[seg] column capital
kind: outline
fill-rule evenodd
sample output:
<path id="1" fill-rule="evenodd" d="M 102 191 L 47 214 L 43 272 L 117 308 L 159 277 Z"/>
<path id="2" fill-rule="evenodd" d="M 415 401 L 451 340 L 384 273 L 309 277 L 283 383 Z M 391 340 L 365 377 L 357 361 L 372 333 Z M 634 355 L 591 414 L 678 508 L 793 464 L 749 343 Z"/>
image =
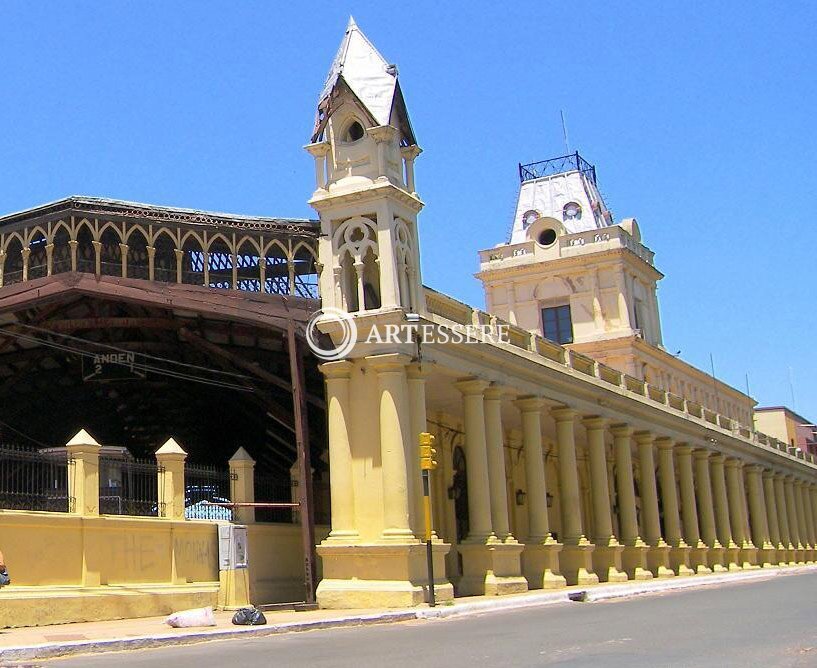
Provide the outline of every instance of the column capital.
<path id="1" fill-rule="evenodd" d="M 763 479 L 774 479 L 775 473 L 772 469 L 763 469 L 762 471 L 762 475 Z"/>
<path id="2" fill-rule="evenodd" d="M 408 364 L 406 368 L 407 376 L 410 380 L 425 380 L 431 373 L 432 364 L 423 364 L 419 362 Z"/>
<path id="3" fill-rule="evenodd" d="M 655 439 L 655 444 L 658 450 L 668 450 L 672 451 L 675 444 L 674 440 L 669 437 L 659 437 Z"/>
<path id="4" fill-rule="evenodd" d="M 648 431 L 638 431 L 634 433 L 634 437 L 636 441 L 639 445 L 646 444 L 653 444 L 655 440 L 655 436 L 652 432 Z"/>
<path id="5" fill-rule="evenodd" d="M 567 406 L 558 406 L 550 410 L 551 414 L 557 422 L 572 422 L 578 413 L 573 409 Z"/>
<path id="6" fill-rule="evenodd" d="M 243 447 L 239 447 L 232 457 L 228 461 L 229 468 L 254 468 L 256 462 Z"/>
<path id="7" fill-rule="evenodd" d="M 773 474 L 775 480 L 779 480 L 784 483 L 786 476 L 784 473 L 783 473 L 779 471 L 774 471 Z"/>
<path id="8" fill-rule="evenodd" d="M 713 452 L 710 457 L 710 462 L 718 464 L 723 465 L 726 459 L 725 455 L 719 452 Z"/>
<path id="9" fill-rule="evenodd" d="M 795 477 L 793 481 L 793 485 L 797 487 L 801 487 L 805 484 L 803 480 L 799 478 Z"/>
<path id="10" fill-rule="evenodd" d="M 743 468 L 744 463 L 741 459 L 733 457 L 727 457 L 724 465 L 728 468 Z"/>
<path id="11" fill-rule="evenodd" d="M 588 429 L 604 429 L 608 423 L 608 419 L 600 416 L 592 415 L 590 416 L 586 416 L 582 418 L 582 424 Z"/>
<path id="12" fill-rule="evenodd" d="M 522 413 L 536 412 L 540 412 L 546 403 L 543 398 L 535 396 L 523 396 L 513 402 L 514 406 Z"/>
<path id="13" fill-rule="evenodd" d="M 613 424 L 610 429 L 614 437 L 618 437 L 627 438 L 633 436 L 634 430 L 630 425 L 624 424 Z"/>
<path id="14" fill-rule="evenodd" d="M 744 467 L 747 473 L 754 474 L 760 474 L 763 470 L 761 466 L 757 464 L 748 464 Z"/>
<path id="15" fill-rule="evenodd" d="M 483 395 L 485 391 L 489 386 L 491 382 L 477 378 L 463 378 L 454 383 L 454 385 L 464 396 L 475 395 Z"/>
<path id="16" fill-rule="evenodd" d="M 693 447 L 688 443 L 682 442 L 675 445 L 675 451 L 680 455 L 686 456 L 691 454 L 693 451 Z"/>
<path id="17" fill-rule="evenodd" d="M 349 379 L 353 368 L 353 363 L 347 360 L 337 360 L 339 361 L 326 362 L 319 365 L 318 367 L 322 374 L 328 379 Z"/>
<path id="18" fill-rule="evenodd" d="M 169 438 L 155 453 L 156 461 L 165 462 L 169 462 L 178 461 L 183 462 L 187 459 L 187 454 L 173 438 Z"/>
<path id="19" fill-rule="evenodd" d="M 782 474 L 783 479 L 785 483 L 793 484 L 796 477 L 792 474 Z"/>
<path id="20" fill-rule="evenodd" d="M 698 460 L 708 460 L 712 454 L 710 450 L 699 448 L 693 449 L 693 456 Z"/>
<path id="21" fill-rule="evenodd" d="M 498 400 L 502 398 L 502 396 L 506 394 L 507 390 L 502 385 L 492 384 L 485 389 L 484 394 L 486 400 Z"/>
<path id="22" fill-rule="evenodd" d="M 368 356 L 364 358 L 369 366 L 375 370 L 378 374 L 385 373 L 403 371 L 411 360 L 409 355 L 401 353 L 388 353 L 388 354 Z"/>
<path id="23" fill-rule="evenodd" d="M 78 433 L 67 442 L 65 447 L 71 456 L 79 454 L 90 454 L 98 456 L 102 446 L 83 428 Z"/>

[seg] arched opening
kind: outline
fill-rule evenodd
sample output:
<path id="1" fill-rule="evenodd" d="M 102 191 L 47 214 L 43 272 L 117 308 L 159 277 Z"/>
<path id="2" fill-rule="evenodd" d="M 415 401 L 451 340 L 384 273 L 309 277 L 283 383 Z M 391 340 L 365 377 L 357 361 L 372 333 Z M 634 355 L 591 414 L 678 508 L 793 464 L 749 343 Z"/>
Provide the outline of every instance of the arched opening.
<path id="1" fill-rule="evenodd" d="M 208 262 L 209 286 L 215 288 L 232 289 L 233 285 L 233 257 L 231 248 L 225 240 L 219 236 L 209 243 L 207 259 Z"/>
<path id="2" fill-rule="evenodd" d="M 341 271 L 340 279 L 341 283 L 340 288 L 346 310 L 350 312 L 355 312 L 360 310 L 358 287 L 357 271 L 351 253 L 346 252 L 341 255 L 340 263 Z"/>
<path id="3" fill-rule="evenodd" d="M 93 241 L 93 234 L 87 225 L 83 224 L 79 228 L 77 232 L 77 271 L 83 273 L 96 273 L 96 253 Z"/>
<path id="4" fill-rule="evenodd" d="M 299 245 L 296 249 L 293 258 L 294 294 L 300 297 L 309 298 L 318 298 L 318 278 L 316 266 L 315 257 L 310 249 L 303 245 Z"/>
<path id="5" fill-rule="evenodd" d="M 364 308 L 367 310 L 380 308 L 381 304 L 379 273 L 379 267 L 377 263 L 377 259 L 373 248 L 368 248 L 363 260 L 363 280 Z"/>
<path id="6" fill-rule="evenodd" d="M 118 232 L 112 227 L 106 227 L 100 237 L 101 246 L 100 249 L 100 271 L 102 275 L 118 276 L 122 276 L 122 259 L 121 238 Z"/>
<path id="7" fill-rule="evenodd" d="M 182 283 L 193 285 L 204 285 L 204 264 L 205 258 L 204 249 L 199 241 L 194 235 L 190 234 L 184 241 L 182 247 Z"/>
<path id="8" fill-rule="evenodd" d="M 177 270 L 176 243 L 169 233 L 164 232 L 160 232 L 154 242 L 154 280 L 162 282 L 177 283 Z"/>
<path id="9" fill-rule="evenodd" d="M 147 250 L 147 240 L 144 234 L 139 228 L 135 228 L 131 232 L 127 240 L 127 276 L 130 278 L 145 279 L 149 279 L 149 258 Z"/>
<path id="10" fill-rule="evenodd" d="M 38 230 L 32 237 L 29 243 L 30 254 L 28 260 L 28 279 L 31 280 L 47 276 L 47 240 L 44 234 Z"/>
<path id="11" fill-rule="evenodd" d="M 236 257 L 237 284 L 236 289 L 244 291 L 260 292 L 261 288 L 260 275 L 260 260 L 258 251 L 256 247 L 248 238 L 239 244 Z"/>
<path id="12" fill-rule="evenodd" d="M 53 234 L 52 269 L 52 274 L 66 272 L 70 272 L 72 269 L 70 245 L 70 235 L 66 227 L 60 225 Z"/>
<path id="13" fill-rule="evenodd" d="M 6 247 L 6 254 L 4 264 L 4 270 L 3 281 L 4 285 L 9 285 L 21 282 L 23 278 L 22 276 L 23 272 L 22 243 L 19 238 L 15 235 L 10 241 Z"/>
<path id="14" fill-rule="evenodd" d="M 360 122 L 354 119 L 347 127 L 342 136 L 342 141 L 346 143 L 353 143 L 364 137 L 365 132 L 363 127 Z"/>
<path id="15" fill-rule="evenodd" d="M 265 292 L 272 294 L 279 294 L 284 295 L 289 294 L 289 267 L 288 258 L 285 249 L 278 243 L 272 243 L 265 252 Z"/>
<path id="16" fill-rule="evenodd" d="M 464 451 L 462 447 L 456 446 L 453 451 L 452 466 L 453 473 L 452 490 L 455 508 L 456 532 L 457 543 L 462 543 L 467 537 L 469 533 L 468 497 L 466 459 Z"/>

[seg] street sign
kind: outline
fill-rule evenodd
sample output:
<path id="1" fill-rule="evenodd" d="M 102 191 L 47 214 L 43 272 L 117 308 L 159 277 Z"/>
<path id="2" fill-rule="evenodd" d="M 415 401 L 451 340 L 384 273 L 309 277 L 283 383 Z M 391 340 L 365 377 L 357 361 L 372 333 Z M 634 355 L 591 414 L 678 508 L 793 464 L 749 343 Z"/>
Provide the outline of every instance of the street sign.
<path id="1" fill-rule="evenodd" d="M 108 353 L 98 353 L 90 357 L 82 357 L 82 366 L 83 380 L 87 382 L 103 382 L 144 379 L 146 375 L 144 364 L 137 359 L 136 353 L 130 352 L 112 352 Z"/>

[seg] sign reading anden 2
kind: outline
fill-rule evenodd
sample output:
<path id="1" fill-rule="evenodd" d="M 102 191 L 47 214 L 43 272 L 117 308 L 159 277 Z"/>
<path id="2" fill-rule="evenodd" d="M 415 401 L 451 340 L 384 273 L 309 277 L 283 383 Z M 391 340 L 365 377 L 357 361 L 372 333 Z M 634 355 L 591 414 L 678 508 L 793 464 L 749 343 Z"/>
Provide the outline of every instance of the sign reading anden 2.
<path id="1" fill-rule="evenodd" d="M 83 380 L 87 382 L 100 382 L 144 379 L 146 374 L 143 364 L 137 362 L 137 354 L 130 352 L 97 353 L 90 357 L 83 357 L 82 362 Z"/>

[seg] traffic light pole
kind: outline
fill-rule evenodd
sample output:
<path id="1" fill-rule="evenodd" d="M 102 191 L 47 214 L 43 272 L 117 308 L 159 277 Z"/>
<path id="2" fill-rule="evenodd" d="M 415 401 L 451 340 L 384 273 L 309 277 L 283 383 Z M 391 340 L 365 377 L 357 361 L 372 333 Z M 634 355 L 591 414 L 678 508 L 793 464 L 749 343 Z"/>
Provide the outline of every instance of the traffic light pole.
<path id="1" fill-rule="evenodd" d="M 438 465 L 434 458 L 436 451 L 433 446 L 435 442 L 435 436 L 426 432 L 419 434 L 420 456 L 420 464 L 422 476 L 425 525 L 425 535 L 427 562 L 429 598 L 430 607 L 436 607 L 434 583 L 433 555 L 432 542 L 432 528 L 431 496 L 430 473 Z"/>
<path id="2" fill-rule="evenodd" d="M 433 552 L 432 547 L 432 520 L 431 509 L 430 486 L 430 470 L 424 469 L 422 474 L 424 501 L 425 529 L 426 551 L 428 576 L 429 598 L 429 604 L 431 608 L 436 606 L 434 583 Z"/>

